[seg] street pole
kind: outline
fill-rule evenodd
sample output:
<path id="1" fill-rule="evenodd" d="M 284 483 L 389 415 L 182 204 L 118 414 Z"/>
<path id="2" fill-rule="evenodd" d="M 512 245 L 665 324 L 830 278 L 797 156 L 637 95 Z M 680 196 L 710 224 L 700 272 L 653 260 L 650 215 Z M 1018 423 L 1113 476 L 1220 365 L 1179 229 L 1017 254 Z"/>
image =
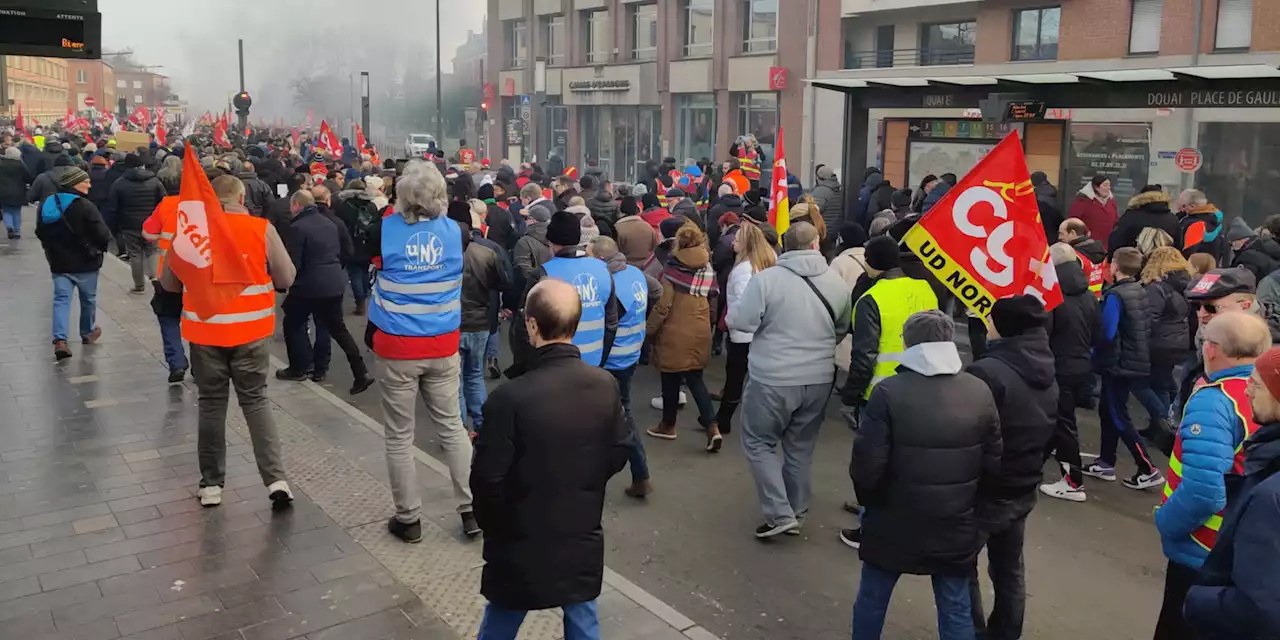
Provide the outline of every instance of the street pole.
<path id="1" fill-rule="evenodd" d="M 441 50 L 440 0 L 436 0 L 436 6 L 435 42 L 436 102 L 437 138 L 437 147 L 443 149 L 444 141 L 444 130 L 442 100 Z"/>
<path id="2" fill-rule="evenodd" d="M 361 71 L 361 127 L 367 142 L 370 135 L 370 76 L 368 71 Z M 358 150 L 363 153 L 364 149 Z"/>
<path id="3" fill-rule="evenodd" d="M 245 92 L 244 54 L 243 39 L 238 39 L 239 76 L 240 92 Z M 248 118 L 247 113 L 240 113 L 238 118 L 239 126 L 239 131 L 243 132 L 247 127 Z"/>

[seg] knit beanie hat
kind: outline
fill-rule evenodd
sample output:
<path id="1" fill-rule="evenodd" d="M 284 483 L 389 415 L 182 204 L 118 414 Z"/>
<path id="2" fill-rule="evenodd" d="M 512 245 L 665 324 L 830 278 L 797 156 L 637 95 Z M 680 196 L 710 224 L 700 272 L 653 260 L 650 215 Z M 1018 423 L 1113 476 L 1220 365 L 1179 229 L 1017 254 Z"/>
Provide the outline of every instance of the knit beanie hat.
<path id="1" fill-rule="evenodd" d="M 641 204 L 644 210 L 649 210 L 657 208 L 661 206 L 656 194 L 647 192 L 641 195 Z"/>
<path id="2" fill-rule="evenodd" d="M 1236 217 L 1231 222 L 1228 228 L 1226 236 L 1229 242 L 1250 238 L 1256 235 L 1252 228 L 1240 217 Z"/>
<path id="3" fill-rule="evenodd" d="M 626 196 L 621 199 L 619 207 L 620 213 L 623 216 L 637 215 L 640 212 L 635 197 L 631 196 Z"/>
<path id="4" fill-rule="evenodd" d="M 663 239 L 672 238 L 675 236 L 680 227 L 684 224 L 685 220 L 682 216 L 674 216 L 662 220 L 659 225 L 659 231 Z"/>
<path id="5" fill-rule="evenodd" d="M 449 203 L 447 211 L 447 217 L 470 228 L 472 224 L 472 218 L 469 203 L 454 200 Z"/>
<path id="6" fill-rule="evenodd" d="M 901 189 L 894 192 L 891 197 L 891 206 L 895 209 L 910 207 L 913 195 L 910 189 Z"/>
<path id="7" fill-rule="evenodd" d="M 477 190 L 477 198 L 481 200 L 486 200 L 493 199 L 495 196 L 493 187 L 491 183 L 487 183 L 481 185 Z"/>
<path id="8" fill-rule="evenodd" d="M 550 219 L 546 234 L 547 242 L 562 246 L 575 246 L 581 243 L 581 226 L 578 216 L 566 211 L 557 211 Z"/>
<path id="9" fill-rule="evenodd" d="M 57 177 L 57 181 L 60 188 L 70 188 L 80 183 L 90 179 L 88 173 L 78 167 L 72 166 L 68 167 L 62 167 Z"/>
<path id="10" fill-rule="evenodd" d="M 1270 349 L 1256 360 L 1254 367 L 1265 386 L 1274 398 L 1280 399 L 1280 346 Z"/>
<path id="11" fill-rule="evenodd" d="M 899 267 L 899 252 L 897 242 L 886 236 L 877 236 L 866 242 L 865 247 L 865 258 L 867 266 L 880 271 L 885 271 Z"/>
<path id="12" fill-rule="evenodd" d="M 995 301 L 990 316 L 1000 337 L 1007 338 L 1019 335 L 1031 330 L 1045 325 L 1048 315 L 1040 301 L 1031 295 L 1020 295 Z"/>
<path id="13" fill-rule="evenodd" d="M 646 185 L 642 183 L 638 183 L 632 187 L 631 194 L 637 198 L 641 198 L 649 193 Z"/>

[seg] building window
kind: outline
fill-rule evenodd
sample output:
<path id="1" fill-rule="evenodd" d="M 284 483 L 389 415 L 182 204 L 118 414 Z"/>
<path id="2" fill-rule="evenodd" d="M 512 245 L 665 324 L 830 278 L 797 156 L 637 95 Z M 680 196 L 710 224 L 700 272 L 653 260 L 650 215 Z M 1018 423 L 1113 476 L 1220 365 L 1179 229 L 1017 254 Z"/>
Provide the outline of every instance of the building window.
<path id="1" fill-rule="evenodd" d="M 675 100 L 676 112 L 675 151 L 673 155 L 679 159 L 694 158 L 718 158 L 715 145 L 716 127 L 716 103 L 714 93 L 677 95 Z"/>
<path id="2" fill-rule="evenodd" d="M 976 22 L 971 21 L 956 23 L 930 24 L 921 25 L 919 65 L 940 65 L 973 64 L 974 54 L 977 30 Z"/>
<path id="3" fill-rule="evenodd" d="M 1155 54 L 1159 53 L 1163 4 L 1163 0 L 1133 0 L 1129 49 L 1129 53 L 1134 55 L 1147 54 Z"/>
<path id="4" fill-rule="evenodd" d="M 586 38 L 587 62 L 592 63 L 605 63 L 609 61 L 611 47 L 609 12 L 604 10 L 586 12 Z"/>
<path id="5" fill-rule="evenodd" d="M 1250 48 L 1253 14 L 1253 0 L 1219 0 L 1215 40 L 1215 49 L 1222 50 L 1245 49 Z"/>
<path id="6" fill-rule="evenodd" d="M 1049 7 L 1045 8 L 1023 10 L 1015 12 L 1013 59 L 1018 61 L 1033 60 L 1056 60 L 1058 52 L 1060 13 L 1060 7 Z"/>
<path id="7" fill-rule="evenodd" d="M 134 89 L 141 89 L 142 87 L 142 82 L 138 80 L 134 80 L 132 84 Z"/>
<path id="8" fill-rule="evenodd" d="M 683 21 L 684 45 L 683 56 L 688 57 L 695 57 L 712 56 L 713 50 L 714 0 L 684 0 L 681 15 Z"/>
<path id="9" fill-rule="evenodd" d="M 519 69 L 525 66 L 528 55 L 528 26 L 524 19 L 504 21 L 504 38 L 507 44 L 507 64 L 509 69 Z"/>
<path id="10" fill-rule="evenodd" d="M 87 75 L 85 70 L 81 69 L 77 71 L 77 84 L 87 84 Z"/>
<path id="11" fill-rule="evenodd" d="M 736 130 L 742 134 L 750 133 L 755 137 L 767 158 L 773 158 L 778 124 L 778 97 L 776 93 L 747 93 L 737 94 L 738 120 Z"/>
<path id="12" fill-rule="evenodd" d="M 633 43 L 632 59 L 637 60 L 652 60 L 656 58 L 657 46 L 657 4 L 632 5 L 631 27 Z"/>
<path id="13" fill-rule="evenodd" d="M 549 66 L 565 66 L 567 59 L 566 24 L 564 15 L 556 15 L 543 18 L 544 28 L 543 33 L 545 40 L 545 50 Z"/>
<path id="14" fill-rule="evenodd" d="M 116 84 L 118 88 L 127 88 L 127 83 L 125 80 L 121 79 L 122 80 L 117 80 Z"/>
<path id="15" fill-rule="evenodd" d="M 779 0 L 742 0 L 743 16 L 743 53 L 765 53 L 777 51 L 778 5 Z"/>
<path id="16" fill-rule="evenodd" d="M 144 103 L 143 96 L 139 94 L 135 94 L 133 98 L 134 104 L 137 105 Z"/>

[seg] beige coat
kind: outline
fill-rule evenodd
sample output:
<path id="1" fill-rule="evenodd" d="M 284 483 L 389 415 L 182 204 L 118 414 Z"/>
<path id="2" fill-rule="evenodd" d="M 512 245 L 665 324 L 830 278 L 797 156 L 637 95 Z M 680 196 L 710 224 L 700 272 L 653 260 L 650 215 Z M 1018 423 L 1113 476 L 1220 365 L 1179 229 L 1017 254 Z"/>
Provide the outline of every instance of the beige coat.
<path id="1" fill-rule="evenodd" d="M 864 247 L 855 247 L 846 250 L 836 257 L 831 263 L 831 269 L 837 272 L 846 283 L 851 291 L 859 279 L 865 272 Z M 851 359 L 851 335 L 846 335 L 836 348 L 835 359 L 837 367 L 843 371 L 848 371 Z"/>

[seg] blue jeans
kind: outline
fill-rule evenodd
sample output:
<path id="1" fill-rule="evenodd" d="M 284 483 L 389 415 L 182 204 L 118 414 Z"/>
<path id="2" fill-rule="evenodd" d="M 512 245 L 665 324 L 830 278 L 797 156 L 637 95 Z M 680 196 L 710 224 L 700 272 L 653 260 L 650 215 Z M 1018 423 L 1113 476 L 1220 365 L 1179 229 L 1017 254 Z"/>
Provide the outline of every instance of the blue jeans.
<path id="1" fill-rule="evenodd" d="M 477 640 L 514 640 L 528 611 L 511 610 L 498 607 L 492 603 L 487 603 L 478 634 Z M 563 606 L 564 640 L 599 640 L 600 634 L 596 600 Z"/>
<path id="2" fill-rule="evenodd" d="M 461 414 L 465 423 L 466 416 L 470 415 L 473 428 L 478 431 L 483 425 L 482 408 L 486 399 L 486 391 L 484 375 L 484 356 L 489 334 L 485 332 L 461 332 L 460 337 L 459 353 L 461 370 L 459 395 Z"/>
<path id="3" fill-rule="evenodd" d="M 499 333 L 495 331 L 488 335 L 488 337 L 485 348 L 485 360 L 498 358 L 499 352 Z"/>
<path id="4" fill-rule="evenodd" d="M 7 229 L 16 233 L 21 231 L 21 213 L 22 207 L 18 205 L 5 205 L 2 207 L 3 215 L 3 220 Z"/>
<path id="5" fill-rule="evenodd" d="M 1132 392 L 1148 413 L 1149 420 L 1153 423 L 1160 419 L 1170 419 L 1172 412 L 1171 405 L 1178 392 L 1178 385 L 1174 378 L 1174 363 L 1152 362 L 1150 376 L 1133 387 Z"/>
<path id="6" fill-rule="evenodd" d="M 633 483 L 642 482 L 650 478 L 646 455 L 642 439 L 638 432 L 633 416 L 631 405 L 631 391 L 632 381 L 637 365 L 633 365 L 625 370 L 609 370 L 618 382 L 621 402 L 624 410 L 624 419 L 631 434 L 631 446 L 629 458 Z"/>
<path id="7" fill-rule="evenodd" d="M 186 370 L 190 367 L 184 348 L 181 332 L 181 321 L 180 317 L 157 316 L 161 332 L 165 359 L 170 371 Z"/>
<path id="8" fill-rule="evenodd" d="M 99 272 L 95 271 L 82 273 L 52 274 L 54 294 L 52 312 L 52 341 L 66 341 L 70 322 L 71 297 L 74 289 L 79 291 L 80 311 L 80 337 L 84 338 L 92 332 L 95 326 L 96 312 L 96 298 Z"/>
<path id="9" fill-rule="evenodd" d="M 364 301 L 369 297 L 370 289 L 369 264 L 360 264 L 358 265 L 348 265 L 345 267 L 349 278 L 350 284 L 355 302 L 359 303 Z"/>
<path id="10" fill-rule="evenodd" d="M 860 584 L 853 611 L 852 640 L 878 640 L 881 636 L 889 603 L 900 574 L 881 570 L 863 562 Z M 961 573 L 953 575 L 936 574 L 931 576 L 938 616 L 939 640 L 974 640 L 975 634 L 971 612 L 971 604 L 968 575 Z"/>

